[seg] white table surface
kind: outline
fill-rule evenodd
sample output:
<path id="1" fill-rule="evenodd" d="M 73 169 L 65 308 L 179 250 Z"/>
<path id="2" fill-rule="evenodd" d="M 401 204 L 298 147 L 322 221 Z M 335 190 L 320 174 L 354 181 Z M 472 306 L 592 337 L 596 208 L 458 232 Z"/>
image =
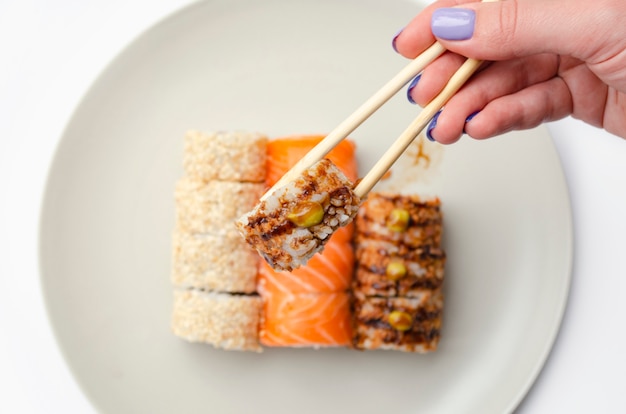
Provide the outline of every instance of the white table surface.
<path id="1" fill-rule="evenodd" d="M 190 0 L 0 0 L 0 188 L 3 194 L 0 204 L 0 407 L 1 413 L 87 413 L 94 412 L 65 365 L 48 324 L 42 298 L 37 261 L 37 238 L 39 213 L 47 170 L 64 127 L 83 94 L 109 61 L 131 40 L 152 24 Z M 626 141 L 571 119 L 567 119 L 548 125 L 563 163 L 571 195 L 575 230 L 575 252 L 570 299 L 561 330 L 549 359 L 537 382 L 518 410 L 522 413 L 601 413 L 626 412 L 626 302 L 623 298 L 626 284 Z"/>

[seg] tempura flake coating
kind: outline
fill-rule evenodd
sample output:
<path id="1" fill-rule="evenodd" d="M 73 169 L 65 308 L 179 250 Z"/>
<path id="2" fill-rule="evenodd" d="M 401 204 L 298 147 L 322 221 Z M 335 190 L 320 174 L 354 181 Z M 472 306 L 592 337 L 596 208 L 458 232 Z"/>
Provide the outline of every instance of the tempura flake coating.
<path id="1" fill-rule="evenodd" d="M 237 232 L 232 222 L 251 209 L 257 202 L 265 190 L 265 184 L 258 183 L 211 180 L 207 182 L 187 177 L 183 177 L 177 182 L 175 190 L 176 212 L 176 227 L 183 231 L 195 233 L 224 234 L 230 232 Z"/>
<path id="2" fill-rule="evenodd" d="M 265 135 L 249 132 L 221 132 L 203 133 L 196 131 L 189 131 L 185 137 L 183 163 L 187 176 L 193 179 L 204 181 L 214 180 L 252 182 L 264 183 L 266 175 L 267 145 L 268 140 Z"/>
<path id="3" fill-rule="evenodd" d="M 257 250 L 260 254 L 274 269 L 290 271 L 304 264 L 316 253 L 322 250 L 326 242 L 337 229 L 350 223 L 356 215 L 361 199 L 353 192 L 353 185 L 331 161 L 322 159 L 305 171 L 300 177 L 273 191 L 273 193 L 256 205 L 254 209 L 240 218 L 236 223 L 240 232 L 249 244 Z M 288 217 L 301 206 L 307 204 L 320 204 L 323 209 L 323 216 L 318 224 L 305 227 L 294 224 Z"/>
<path id="4" fill-rule="evenodd" d="M 377 349 L 424 353 L 437 350 L 440 335 L 443 300 L 441 289 L 435 290 L 424 290 L 420 296 L 414 297 L 399 297 L 391 298 L 367 296 L 358 291 L 354 292 L 353 307 L 353 345 L 356 349 L 367 350 L 373 350 Z M 399 330 L 393 327 L 390 317 L 393 312 L 402 312 L 410 317 L 410 324 L 406 330 Z"/>
<path id="5" fill-rule="evenodd" d="M 250 295 L 232 295 L 223 293 L 207 292 L 196 290 L 174 290 L 174 305 L 172 319 L 172 329 L 174 334 L 190 342 L 198 342 L 210 344 L 217 348 L 228 350 L 251 351 L 261 352 L 262 348 L 259 344 L 259 331 L 260 319 L 263 305 L 261 297 Z"/>
<path id="6" fill-rule="evenodd" d="M 224 235 L 203 234 L 189 233 L 176 230 L 173 234 L 172 279 L 173 285 L 180 288 L 192 288 L 224 292 L 243 293 L 252 293 L 256 291 L 257 275 L 257 269 L 260 259 L 256 251 L 245 242 L 235 230 L 233 225 L 233 231 Z"/>

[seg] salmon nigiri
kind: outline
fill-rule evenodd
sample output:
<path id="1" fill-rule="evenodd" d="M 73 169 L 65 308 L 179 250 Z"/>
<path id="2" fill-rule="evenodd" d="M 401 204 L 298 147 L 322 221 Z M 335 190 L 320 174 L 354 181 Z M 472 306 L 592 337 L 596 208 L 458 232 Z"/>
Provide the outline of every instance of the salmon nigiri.
<path id="1" fill-rule="evenodd" d="M 303 135 L 301 136 L 292 136 L 271 140 L 267 146 L 267 170 L 266 183 L 271 187 L 307 153 L 321 141 L 325 137 L 320 135 Z M 350 181 L 355 182 L 358 177 L 358 169 L 355 155 L 356 147 L 353 141 L 346 139 L 339 143 L 326 157 L 343 172 Z"/>
<path id="2" fill-rule="evenodd" d="M 264 311 L 260 331 L 260 342 L 266 346 L 290 346 L 303 347 L 307 346 L 322 347 L 351 345 L 351 319 L 349 295 L 345 292 L 325 293 L 302 293 L 298 294 L 275 291 L 265 296 Z"/>
<path id="3" fill-rule="evenodd" d="M 346 290 L 350 287 L 354 265 L 354 253 L 350 244 L 340 240 L 331 239 L 325 246 L 323 251 L 313 256 L 306 265 L 289 272 L 277 271 L 273 269 L 265 262 L 261 263 L 258 276 L 259 291 L 278 291 L 295 293 L 314 292 L 333 292 Z"/>

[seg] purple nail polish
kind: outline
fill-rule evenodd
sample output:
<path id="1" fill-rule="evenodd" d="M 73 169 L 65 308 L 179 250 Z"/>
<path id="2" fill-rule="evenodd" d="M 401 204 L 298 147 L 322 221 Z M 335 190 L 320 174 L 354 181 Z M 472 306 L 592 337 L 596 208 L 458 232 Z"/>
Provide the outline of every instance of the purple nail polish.
<path id="1" fill-rule="evenodd" d="M 402 28 L 395 34 L 392 40 L 392 47 L 397 54 L 398 52 L 398 51 L 396 47 L 396 41 L 398 37 L 402 32 L 405 29 L 403 28 Z"/>
<path id="2" fill-rule="evenodd" d="M 476 111 L 472 113 L 466 118 L 465 123 L 466 121 L 466 123 L 472 120 L 480 111 Z"/>
<path id="3" fill-rule="evenodd" d="M 480 111 L 475 111 L 468 116 L 465 121 L 466 124 L 472 120 Z M 465 128 L 464 126 L 463 133 L 466 133 Z"/>
<path id="4" fill-rule="evenodd" d="M 458 8 L 441 8 L 434 11 L 431 17 L 431 29 L 433 34 L 440 39 L 449 40 L 466 40 L 471 38 L 474 32 L 475 20 L 475 11 L 470 9 Z"/>
<path id="5" fill-rule="evenodd" d="M 411 96 L 412 91 L 419 81 L 422 75 L 420 72 L 412 81 L 411 81 L 408 87 L 407 92 L 407 97 L 408 101 L 412 104 L 416 104 L 416 103 Z"/>
<path id="6" fill-rule="evenodd" d="M 434 128 L 436 127 L 438 118 L 441 113 L 441 110 L 434 115 L 429 124 L 426 131 L 426 136 L 430 141 L 435 142 L 435 140 L 431 133 Z"/>

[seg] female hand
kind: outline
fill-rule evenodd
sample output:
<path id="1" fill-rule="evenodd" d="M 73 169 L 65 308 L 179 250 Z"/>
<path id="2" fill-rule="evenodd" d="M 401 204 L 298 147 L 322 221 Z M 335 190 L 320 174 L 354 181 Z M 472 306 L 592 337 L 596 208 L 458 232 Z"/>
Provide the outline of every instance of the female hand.
<path id="1" fill-rule="evenodd" d="M 430 138 L 442 143 L 456 142 L 464 132 L 477 139 L 487 138 L 512 130 L 532 128 L 543 122 L 560 119 L 570 115 L 626 139 L 626 19 L 626 0 L 508 0 L 492 3 L 480 3 L 475 0 L 439 0 L 427 7 L 408 24 L 393 40 L 394 49 L 407 58 L 415 58 L 437 39 L 449 50 L 428 66 L 409 87 L 409 99 L 423 106 L 438 94 L 451 76 L 467 57 L 489 61 L 447 104 L 439 116 L 435 118 L 429 127 Z"/>

